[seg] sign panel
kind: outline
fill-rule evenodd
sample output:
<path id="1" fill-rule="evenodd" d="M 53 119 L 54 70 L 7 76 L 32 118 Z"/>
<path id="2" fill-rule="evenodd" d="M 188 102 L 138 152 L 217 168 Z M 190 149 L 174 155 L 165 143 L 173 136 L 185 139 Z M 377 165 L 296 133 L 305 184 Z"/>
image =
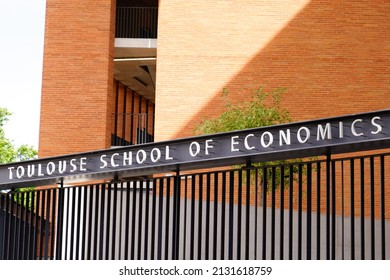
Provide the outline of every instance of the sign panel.
<path id="1" fill-rule="evenodd" d="M 105 178 L 116 176 L 138 176 L 177 170 L 184 170 L 262 161 L 321 155 L 384 148 L 390 147 L 390 110 L 304 122 L 280 125 L 181 139 L 170 141 L 131 146 L 71 155 L 0 165 L 0 189 L 36 184 L 50 184 L 56 182 L 61 178 L 68 180 L 75 180 Z"/>

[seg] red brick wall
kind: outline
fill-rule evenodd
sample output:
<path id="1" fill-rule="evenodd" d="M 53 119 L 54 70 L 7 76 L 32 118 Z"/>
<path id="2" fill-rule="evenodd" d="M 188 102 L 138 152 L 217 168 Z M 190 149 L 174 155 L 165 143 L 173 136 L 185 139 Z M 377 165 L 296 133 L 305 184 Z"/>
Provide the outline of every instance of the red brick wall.
<path id="1" fill-rule="evenodd" d="M 40 134 L 39 156 L 43 157 L 105 148 L 109 146 L 110 134 L 110 117 L 113 110 L 113 59 L 115 15 L 115 0 L 80 1 L 72 0 L 65 1 L 53 0 L 47 0 L 42 90 Z"/>
<path id="2" fill-rule="evenodd" d="M 296 121 L 390 108 L 390 22 L 387 17 L 390 12 L 390 5 L 388 1 L 338 1 L 300 0 L 283 1 L 275 0 L 266 1 L 254 0 L 244 2 L 239 0 L 225 1 L 195 1 L 161 0 L 159 8 L 159 23 L 157 69 L 156 112 L 156 136 L 158 141 L 193 135 L 193 129 L 204 118 L 216 115 L 224 109 L 223 88 L 228 88 L 230 97 L 238 101 L 244 99 L 251 91 L 262 85 L 267 89 L 283 87 L 288 90 L 283 100 L 283 106 L 291 112 L 292 118 Z"/>

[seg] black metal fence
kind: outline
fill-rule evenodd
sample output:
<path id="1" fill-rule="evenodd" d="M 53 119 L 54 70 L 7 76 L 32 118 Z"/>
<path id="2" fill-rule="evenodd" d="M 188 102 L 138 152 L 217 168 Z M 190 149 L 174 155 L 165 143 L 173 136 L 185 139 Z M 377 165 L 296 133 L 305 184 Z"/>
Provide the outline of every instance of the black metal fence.
<path id="1" fill-rule="evenodd" d="M 158 7 L 117 7 L 116 16 L 116 38 L 140 38 L 157 39 L 158 14 Z"/>
<path id="2" fill-rule="evenodd" d="M 176 173 L 158 177 L 70 187 L 60 185 L 56 188 L 1 194 L 0 207 L 2 218 L 0 222 L 0 259 L 389 259 L 390 253 L 390 210 L 388 206 L 390 202 L 390 153 L 334 159 L 328 158 L 306 161 L 285 162 L 273 165 L 251 166 L 236 169 L 216 170 L 201 173 L 183 174 Z"/>

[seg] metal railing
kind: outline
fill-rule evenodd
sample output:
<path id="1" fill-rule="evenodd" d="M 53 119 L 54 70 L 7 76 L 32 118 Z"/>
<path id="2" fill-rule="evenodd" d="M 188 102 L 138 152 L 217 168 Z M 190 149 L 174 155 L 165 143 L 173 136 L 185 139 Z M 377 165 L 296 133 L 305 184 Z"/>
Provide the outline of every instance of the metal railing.
<path id="1" fill-rule="evenodd" d="M 157 38 L 158 14 L 158 7 L 117 7 L 116 16 L 116 25 L 115 38 L 144 38 L 155 39 Z"/>
<path id="2" fill-rule="evenodd" d="M 139 114 L 125 113 L 118 113 L 113 115 L 113 131 L 111 135 L 111 146 L 120 146 L 135 145 L 140 144 L 149 143 L 154 141 L 153 128 L 153 117 L 149 114 L 143 113 Z"/>
<path id="3" fill-rule="evenodd" d="M 383 153 L 358 157 L 304 161 L 267 166 L 241 168 L 189 174 L 176 174 L 166 177 L 121 181 L 73 187 L 62 186 L 50 189 L 4 194 L 0 194 L 0 259 L 390 259 L 389 212 L 389 176 L 390 154 Z M 25 207 L 20 201 L 30 201 Z"/>

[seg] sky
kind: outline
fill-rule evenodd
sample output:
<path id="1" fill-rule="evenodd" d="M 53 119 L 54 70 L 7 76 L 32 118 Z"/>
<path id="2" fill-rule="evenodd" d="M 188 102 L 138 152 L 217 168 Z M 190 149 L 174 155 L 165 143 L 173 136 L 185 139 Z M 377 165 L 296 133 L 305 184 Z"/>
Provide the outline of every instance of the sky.
<path id="1" fill-rule="evenodd" d="M 12 140 L 15 146 L 19 146 L 22 144 L 28 144 L 38 149 L 40 104 L 40 100 L 42 77 L 43 53 L 45 10 L 45 0 L 0 0 L 0 107 L 5 107 L 13 114 L 5 127 L 6 137 Z"/>

